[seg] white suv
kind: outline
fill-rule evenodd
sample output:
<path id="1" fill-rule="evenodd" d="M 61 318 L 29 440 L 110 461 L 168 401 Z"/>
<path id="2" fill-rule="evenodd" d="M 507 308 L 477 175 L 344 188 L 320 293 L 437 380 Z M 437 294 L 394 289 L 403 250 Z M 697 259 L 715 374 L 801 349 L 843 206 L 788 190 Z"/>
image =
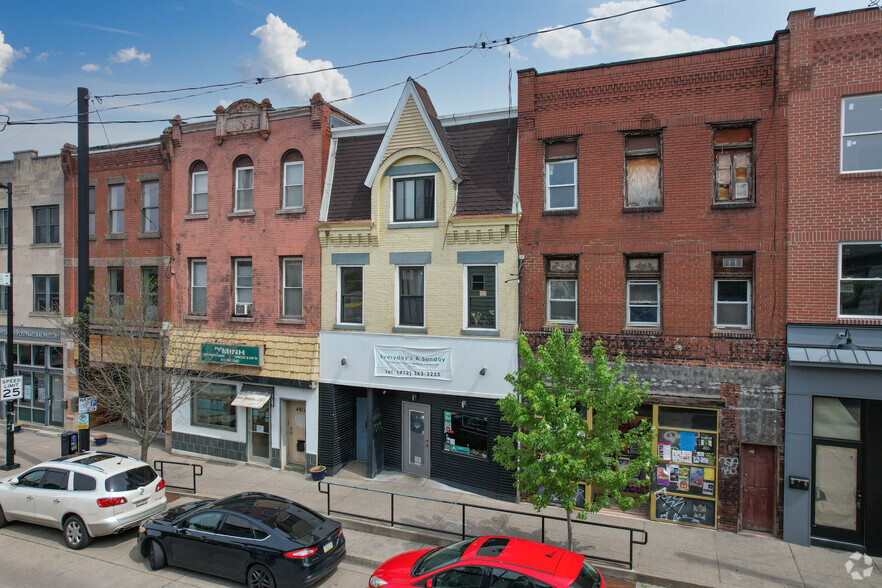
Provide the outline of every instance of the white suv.
<path id="1" fill-rule="evenodd" d="M 73 549 L 81 549 L 87 546 L 95 536 L 113 534 L 138 525 L 144 520 L 160 514 L 166 509 L 165 483 L 148 464 L 132 457 L 104 452 L 85 452 L 36 465 L 20 475 L 0 482 L 0 528 L 10 521 L 17 520 L 62 529 L 67 546 Z"/>

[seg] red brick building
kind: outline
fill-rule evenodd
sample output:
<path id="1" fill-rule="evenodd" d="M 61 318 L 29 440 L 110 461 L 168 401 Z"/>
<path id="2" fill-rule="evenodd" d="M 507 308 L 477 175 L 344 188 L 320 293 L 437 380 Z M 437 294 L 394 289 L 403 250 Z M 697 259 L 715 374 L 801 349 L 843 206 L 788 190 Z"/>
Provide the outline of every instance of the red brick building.
<path id="1" fill-rule="evenodd" d="M 783 419 L 786 208 L 787 199 L 786 112 L 776 89 L 776 43 L 766 42 L 716 50 L 540 74 L 533 70 L 519 71 L 519 185 L 523 216 L 520 225 L 522 328 L 534 343 L 542 342 L 554 324 L 568 330 L 578 324 L 587 357 L 594 340 L 601 338 L 612 353 L 624 352 L 631 371 L 650 383 L 650 397 L 640 413 L 658 426 L 658 450 L 665 460 L 654 475 L 649 517 L 728 530 L 751 529 L 779 533 L 778 488 Z"/>
<path id="2" fill-rule="evenodd" d="M 877 425 L 882 418 L 882 199 L 882 10 L 872 8 L 816 17 L 813 8 L 789 14 L 788 29 L 778 35 L 781 67 L 779 94 L 788 107 L 787 328 L 787 404 L 783 539 L 800 544 L 818 544 L 882 555 L 882 432 Z"/>
<path id="3" fill-rule="evenodd" d="M 170 234 L 171 223 L 170 194 L 171 166 L 168 135 L 157 138 L 124 144 L 92 147 L 89 154 L 90 174 L 89 247 L 90 269 L 96 304 L 109 304 L 118 309 L 134 304 L 147 303 L 146 318 L 156 322 L 158 332 L 160 323 L 170 316 L 169 264 L 172 257 Z M 75 146 L 67 144 L 62 148 L 61 161 L 64 177 L 64 242 L 65 262 L 63 314 L 71 318 L 77 314 L 78 268 L 77 228 L 78 202 L 78 166 Z M 75 377 L 67 376 L 65 386 L 69 396 L 75 396 L 78 389 Z M 75 414 L 66 415 L 66 426 L 72 425 Z M 92 325 L 92 333 L 101 334 L 100 325 Z"/>
<path id="4" fill-rule="evenodd" d="M 308 106 L 276 109 L 267 101 L 241 100 L 215 111 L 216 121 L 189 125 L 173 120 L 171 130 L 174 164 L 172 191 L 174 248 L 172 291 L 176 307 L 175 330 L 200 331 L 198 338 L 215 351 L 215 360 L 225 364 L 219 381 L 174 413 L 172 425 L 172 447 L 177 450 L 283 467 L 303 468 L 314 464 L 317 451 L 318 405 L 317 397 L 321 254 L 315 226 L 320 214 L 332 127 L 361 124 L 315 95 Z M 238 362 L 230 358 L 253 354 L 254 362 Z"/>

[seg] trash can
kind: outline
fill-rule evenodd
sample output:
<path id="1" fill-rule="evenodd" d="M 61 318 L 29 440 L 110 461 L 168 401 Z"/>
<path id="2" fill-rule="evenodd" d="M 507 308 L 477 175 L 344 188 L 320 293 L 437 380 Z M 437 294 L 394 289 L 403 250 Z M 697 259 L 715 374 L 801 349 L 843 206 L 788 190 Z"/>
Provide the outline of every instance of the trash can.
<path id="1" fill-rule="evenodd" d="M 63 457 L 78 453 L 78 442 L 79 436 L 78 431 L 63 431 L 61 435 L 61 456 Z"/>

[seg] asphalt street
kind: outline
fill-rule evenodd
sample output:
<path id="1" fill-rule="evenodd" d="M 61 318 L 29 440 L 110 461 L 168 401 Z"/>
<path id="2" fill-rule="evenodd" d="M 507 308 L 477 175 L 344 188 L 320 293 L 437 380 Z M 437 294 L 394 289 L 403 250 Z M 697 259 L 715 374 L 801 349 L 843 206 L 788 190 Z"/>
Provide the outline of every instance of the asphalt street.
<path id="1" fill-rule="evenodd" d="M 212 586 L 242 586 L 213 576 L 171 567 L 153 572 L 137 550 L 137 528 L 117 535 L 96 538 L 90 546 L 80 551 L 73 551 L 65 546 L 60 530 L 14 522 L 0 531 L 0 586 L 31 586 L 75 588 L 118 588 L 122 586 L 152 588 L 171 586 L 205 587 Z M 344 560 L 333 573 L 314 586 L 320 588 L 349 588 L 366 586 L 372 569 Z"/>

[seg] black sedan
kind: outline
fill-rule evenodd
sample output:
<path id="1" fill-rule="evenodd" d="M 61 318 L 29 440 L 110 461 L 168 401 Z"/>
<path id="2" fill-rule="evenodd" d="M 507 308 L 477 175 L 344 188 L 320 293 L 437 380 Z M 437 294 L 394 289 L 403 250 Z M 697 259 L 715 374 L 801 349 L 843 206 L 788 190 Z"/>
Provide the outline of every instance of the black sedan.
<path id="1" fill-rule="evenodd" d="M 271 588 L 278 586 L 308 586 L 334 570 L 345 555 L 345 541 L 340 523 L 325 517 L 304 506 L 281 497 L 263 493 L 244 493 L 213 501 L 199 501 L 173 508 L 140 526 L 138 540 L 140 553 L 149 560 L 150 569 L 157 570 L 168 564 L 244 582 L 250 587 Z"/>

